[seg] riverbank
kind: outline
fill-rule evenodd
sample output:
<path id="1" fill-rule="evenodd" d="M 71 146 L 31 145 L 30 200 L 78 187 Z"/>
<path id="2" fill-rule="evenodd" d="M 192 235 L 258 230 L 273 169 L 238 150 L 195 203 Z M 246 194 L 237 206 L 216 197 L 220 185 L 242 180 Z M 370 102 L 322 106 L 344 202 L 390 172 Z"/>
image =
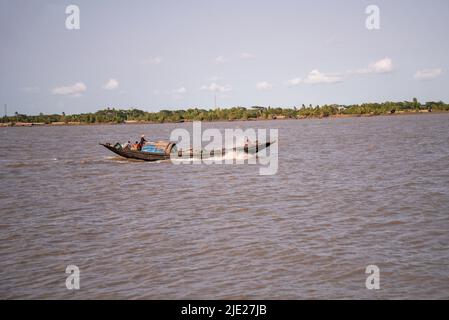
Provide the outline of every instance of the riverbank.
<path id="1" fill-rule="evenodd" d="M 366 114 L 334 114 L 326 116 L 298 116 L 294 117 L 278 116 L 274 116 L 270 118 L 256 118 L 225 120 L 227 119 L 207 120 L 202 120 L 202 122 L 224 122 L 247 121 L 270 121 L 275 120 L 279 121 L 286 120 L 295 120 L 318 119 L 339 119 L 346 118 L 369 117 L 375 117 L 382 116 L 389 117 L 393 116 L 410 115 L 441 114 L 448 114 L 449 112 L 440 110 L 431 112 L 427 110 L 420 110 L 418 111 L 400 111 L 393 113 L 376 114 L 372 113 Z M 14 122 L 0 123 L 0 127 L 34 127 L 38 126 L 43 127 L 66 126 L 80 126 L 103 125 L 124 125 L 147 124 L 178 123 L 191 122 L 195 120 L 167 121 L 159 122 L 155 121 L 135 120 L 129 120 L 121 122 L 97 122 L 93 123 L 85 122 L 61 122 L 59 121 L 50 123 L 36 122 Z"/>

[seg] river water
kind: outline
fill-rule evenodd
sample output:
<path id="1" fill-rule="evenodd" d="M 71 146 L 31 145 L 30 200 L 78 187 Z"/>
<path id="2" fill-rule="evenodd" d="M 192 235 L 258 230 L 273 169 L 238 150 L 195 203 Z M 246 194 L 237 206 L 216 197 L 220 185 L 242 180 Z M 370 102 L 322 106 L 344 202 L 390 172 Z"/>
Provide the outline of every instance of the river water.
<path id="1" fill-rule="evenodd" d="M 143 299 L 245 299 L 302 299 L 335 298 L 376 299 L 449 298 L 449 113 L 363 118 L 203 123 L 203 128 L 278 128 L 279 169 L 275 175 L 259 175 L 260 165 L 176 165 L 168 161 L 148 163 L 120 159 L 97 143 L 107 141 L 124 141 L 146 135 L 153 139 L 167 139 L 174 128 L 191 129 L 192 124 L 109 125 L 61 127 L 1 128 L 0 189 L 0 298 Z M 80 290 L 66 289 L 66 266 L 74 264 L 80 268 Z M 380 290 L 368 290 L 365 286 L 367 265 L 376 265 L 380 271 Z"/>

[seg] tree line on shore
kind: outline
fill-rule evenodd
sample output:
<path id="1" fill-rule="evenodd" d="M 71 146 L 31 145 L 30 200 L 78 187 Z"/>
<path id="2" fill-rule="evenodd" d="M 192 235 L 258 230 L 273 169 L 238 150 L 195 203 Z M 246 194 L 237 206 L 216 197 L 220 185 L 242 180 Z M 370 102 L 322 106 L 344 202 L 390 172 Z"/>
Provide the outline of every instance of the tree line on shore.
<path id="1" fill-rule="evenodd" d="M 163 110 L 156 112 L 148 112 L 133 108 L 127 110 L 112 108 L 106 108 L 93 113 L 87 113 L 67 115 L 63 112 L 62 114 L 36 115 L 27 115 L 16 113 L 12 116 L 6 116 L 0 119 L 0 123 L 43 123 L 47 124 L 56 123 L 124 123 L 128 121 L 136 121 L 160 123 L 169 122 L 198 121 L 220 121 L 270 119 L 287 118 L 321 118 L 336 115 L 373 115 L 390 114 L 398 112 L 445 111 L 449 111 L 449 105 L 441 101 L 437 102 L 427 102 L 421 105 L 415 97 L 412 101 L 373 103 L 369 103 L 350 105 L 303 105 L 289 108 L 273 107 L 264 107 L 256 106 L 249 108 L 240 107 L 209 109 L 193 108 L 185 110 Z"/>

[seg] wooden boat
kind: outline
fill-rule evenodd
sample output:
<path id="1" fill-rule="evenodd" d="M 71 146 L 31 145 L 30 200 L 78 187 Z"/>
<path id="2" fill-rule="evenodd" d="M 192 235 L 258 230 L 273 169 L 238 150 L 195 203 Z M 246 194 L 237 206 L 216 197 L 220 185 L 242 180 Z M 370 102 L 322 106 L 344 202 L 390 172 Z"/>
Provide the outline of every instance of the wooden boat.
<path id="1" fill-rule="evenodd" d="M 188 149 L 186 150 L 178 150 L 175 142 L 158 141 L 160 142 L 147 142 L 141 150 L 134 150 L 128 147 L 123 147 L 119 142 L 114 145 L 107 143 L 99 143 L 109 150 L 125 158 L 147 161 L 152 161 L 169 160 L 172 156 L 177 157 L 197 158 L 200 159 L 212 157 L 216 155 L 224 155 L 230 152 L 242 151 L 249 154 L 255 154 L 264 149 L 269 147 L 273 142 L 259 143 L 247 145 L 239 148 L 216 150 L 209 151 Z"/>
<path id="2" fill-rule="evenodd" d="M 123 148 L 121 144 L 117 143 L 113 145 L 109 143 L 99 143 L 103 146 L 109 150 L 121 156 L 129 159 L 133 159 L 147 161 L 157 161 L 170 159 L 172 151 L 176 151 L 176 143 L 172 142 L 159 142 L 157 143 L 152 143 L 153 146 L 155 146 L 154 151 L 134 150 L 128 147 Z"/>

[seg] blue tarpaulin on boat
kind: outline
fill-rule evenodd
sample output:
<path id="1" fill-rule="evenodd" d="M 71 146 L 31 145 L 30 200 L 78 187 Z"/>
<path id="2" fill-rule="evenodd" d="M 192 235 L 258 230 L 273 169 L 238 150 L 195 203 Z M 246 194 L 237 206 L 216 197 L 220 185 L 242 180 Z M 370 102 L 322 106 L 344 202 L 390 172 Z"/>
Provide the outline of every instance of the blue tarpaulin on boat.
<path id="1" fill-rule="evenodd" d="M 158 148 L 154 145 L 148 144 L 149 145 L 144 145 L 141 150 L 141 151 L 146 152 L 159 153 L 163 154 L 164 152 L 164 150 Z"/>

